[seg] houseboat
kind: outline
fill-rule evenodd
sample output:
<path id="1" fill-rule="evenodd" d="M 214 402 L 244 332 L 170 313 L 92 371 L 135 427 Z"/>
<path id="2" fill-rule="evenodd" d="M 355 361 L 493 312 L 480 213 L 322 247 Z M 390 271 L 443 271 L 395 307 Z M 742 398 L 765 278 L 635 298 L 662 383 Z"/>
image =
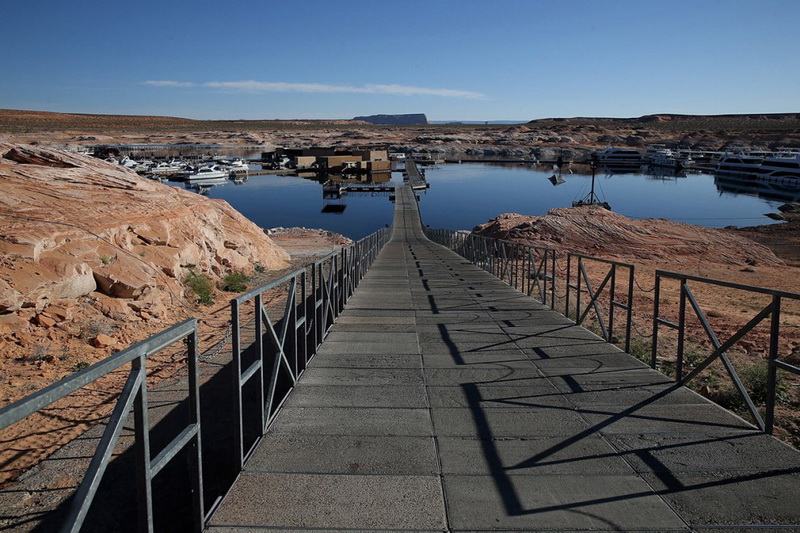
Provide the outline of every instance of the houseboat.
<path id="1" fill-rule="evenodd" d="M 714 172 L 720 174 L 744 176 L 747 175 L 753 176 L 759 173 L 759 170 L 764 159 L 762 156 L 742 153 L 726 153 L 721 156 Z"/>
<path id="2" fill-rule="evenodd" d="M 795 178 L 800 179 L 800 153 L 785 153 L 772 157 L 764 158 L 758 169 L 758 175 L 762 177 L 773 178 Z"/>
<path id="3" fill-rule="evenodd" d="M 597 160 L 599 164 L 608 166 L 625 165 L 629 165 L 633 166 L 642 164 L 642 153 L 634 149 L 618 148 L 609 147 L 597 154 Z"/>

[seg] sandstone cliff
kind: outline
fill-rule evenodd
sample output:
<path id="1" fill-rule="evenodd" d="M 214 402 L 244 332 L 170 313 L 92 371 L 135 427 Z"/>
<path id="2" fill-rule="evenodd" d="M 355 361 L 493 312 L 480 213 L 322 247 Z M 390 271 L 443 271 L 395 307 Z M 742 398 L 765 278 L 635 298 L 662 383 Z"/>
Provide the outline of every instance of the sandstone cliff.
<path id="1" fill-rule="evenodd" d="M 12 145 L 0 145 L 0 178 L 3 184 L 0 206 L 4 220 L 0 230 L 0 251 L 4 258 L 0 270 L 0 313 L 30 308 L 42 311 L 49 304 L 63 298 L 77 298 L 96 291 L 107 296 L 154 303 L 160 299 L 159 284 L 172 291 L 180 290 L 179 283 L 190 269 L 218 276 L 233 270 L 251 270 L 256 263 L 270 269 L 287 266 L 288 255 L 272 243 L 263 231 L 222 201 L 210 200 L 189 192 L 146 180 L 119 166 L 79 155 Z"/>

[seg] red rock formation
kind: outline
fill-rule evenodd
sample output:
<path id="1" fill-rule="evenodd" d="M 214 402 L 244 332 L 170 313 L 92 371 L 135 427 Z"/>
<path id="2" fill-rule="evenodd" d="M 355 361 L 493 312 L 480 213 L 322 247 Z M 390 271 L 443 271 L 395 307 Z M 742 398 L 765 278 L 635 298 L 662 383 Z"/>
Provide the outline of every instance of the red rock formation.
<path id="1" fill-rule="evenodd" d="M 551 209 L 546 216 L 527 216 L 511 213 L 503 214 L 474 229 L 477 234 L 566 250 L 602 257 L 617 258 L 621 260 L 680 262 L 681 258 L 685 258 L 719 264 L 740 265 L 762 265 L 779 266 L 784 264 L 770 249 L 751 240 L 727 231 L 658 219 L 634 220 L 600 207 L 588 206 L 577 208 L 565 208 Z"/>
<path id="2" fill-rule="evenodd" d="M 34 308 L 41 313 L 51 303 L 66 299 L 74 299 L 97 292 L 110 297 L 130 300 L 124 307 L 146 311 L 153 315 L 163 315 L 162 300 L 182 294 L 181 281 L 189 270 L 196 270 L 216 277 L 235 270 L 251 271 L 257 263 L 270 270 L 287 267 L 288 255 L 271 241 L 260 228 L 245 218 L 224 201 L 208 199 L 192 193 L 144 179 L 120 166 L 77 154 L 16 145 L 0 144 L 0 181 L 2 185 L 0 204 L 0 313 L 9 313 L 25 308 Z"/>

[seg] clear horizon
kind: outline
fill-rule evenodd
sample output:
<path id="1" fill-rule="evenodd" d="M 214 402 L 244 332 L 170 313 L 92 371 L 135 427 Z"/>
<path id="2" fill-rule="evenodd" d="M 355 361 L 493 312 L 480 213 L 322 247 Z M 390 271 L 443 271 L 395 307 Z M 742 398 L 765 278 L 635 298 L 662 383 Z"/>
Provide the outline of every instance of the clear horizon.
<path id="1" fill-rule="evenodd" d="M 560 117 L 635 117 L 653 114 L 711 115 L 789 113 L 796 107 L 800 73 L 790 57 L 800 46 L 800 4 L 793 0 L 741 0 L 607 1 L 477 0 L 473 2 L 407 0 L 403 5 L 357 0 L 275 3 L 252 0 L 222 3 L 203 0 L 189 2 L 144 0 L 135 4 L 42 0 L 5 13 L 0 41 L 6 50 L 20 51 L 6 57 L 0 100 L 1 108 L 86 114 L 147 115 L 213 120 L 351 119 L 361 115 L 425 113 L 429 121 L 521 121 Z"/>

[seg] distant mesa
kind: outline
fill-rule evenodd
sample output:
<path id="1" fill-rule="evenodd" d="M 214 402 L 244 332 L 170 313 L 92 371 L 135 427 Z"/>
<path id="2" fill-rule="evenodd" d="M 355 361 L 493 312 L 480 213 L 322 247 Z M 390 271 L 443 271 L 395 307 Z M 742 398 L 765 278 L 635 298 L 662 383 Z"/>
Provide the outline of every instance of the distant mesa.
<path id="1" fill-rule="evenodd" d="M 388 115 L 384 114 L 367 116 L 359 116 L 354 118 L 355 121 L 361 121 L 373 124 L 382 125 L 407 125 L 428 124 L 427 116 L 423 113 L 418 114 L 402 114 Z"/>
<path id="2" fill-rule="evenodd" d="M 530 120 L 528 124 L 536 126 L 545 126 L 555 123 L 571 125 L 589 124 L 602 125 L 628 125 L 644 123 L 662 123 L 666 122 L 683 123 L 689 127 L 707 128 L 715 125 L 730 129 L 754 121 L 759 122 L 768 120 L 773 121 L 795 121 L 800 119 L 800 114 L 794 113 L 773 113 L 771 114 L 731 114 L 709 115 L 659 114 L 654 114 L 631 118 L 593 117 L 550 118 Z"/>

